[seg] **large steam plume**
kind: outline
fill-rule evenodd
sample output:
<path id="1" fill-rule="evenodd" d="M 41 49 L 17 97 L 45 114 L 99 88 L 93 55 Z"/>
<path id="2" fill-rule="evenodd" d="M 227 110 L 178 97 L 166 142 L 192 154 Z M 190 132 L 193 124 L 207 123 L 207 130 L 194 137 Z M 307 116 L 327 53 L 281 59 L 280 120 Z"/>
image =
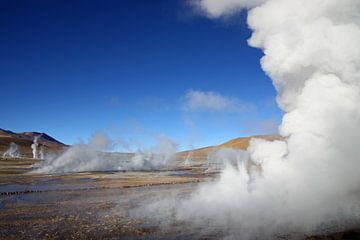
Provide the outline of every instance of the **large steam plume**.
<path id="1" fill-rule="evenodd" d="M 228 163 L 218 182 L 203 187 L 178 209 L 178 218 L 202 222 L 206 219 L 216 225 L 227 227 L 241 234 L 243 239 L 254 234 L 268 236 L 284 231 L 312 232 L 316 229 L 331 225 L 339 225 L 360 220 L 360 150 L 359 146 L 360 130 L 360 0 L 269 0 L 255 1 L 233 0 L 222 1 L 212 0 L 195 1 L 195 5 L 211 18 L 226 16 L 244 8 L 248 8 L 248 25 L 254 31 L 248 42 L 251 46 L 263 49 L 264 56 L 261 60 L 262 68 L 271 78 L 278 93 L 277 98 L 279 106 L 285 113 L 280 128 L 280 133 L 286 140 L 270 142 L 258 139 L 252 140 L 247 151 L 241 153 L 239 158 L 234 158 L 237 162 L 237 168 Z M 260 170 L 248 168 L 248 162 L 261 166 Z"/>

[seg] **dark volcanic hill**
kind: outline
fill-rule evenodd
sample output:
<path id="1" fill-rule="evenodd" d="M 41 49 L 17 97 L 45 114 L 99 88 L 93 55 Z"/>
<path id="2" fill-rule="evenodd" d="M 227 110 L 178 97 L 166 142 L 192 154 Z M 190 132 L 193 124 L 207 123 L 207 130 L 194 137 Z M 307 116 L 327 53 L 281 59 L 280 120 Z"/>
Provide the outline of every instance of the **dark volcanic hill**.
<path id="1" fill-rule="evenodd" d="M 61 151 L 68 146 L 45 133 L 35 132 L 27 132 L 17 133 L 7 130 L 0 128 L 0 156 L 9 148 L 11 141 L 18 145 L 21 156 L 30 157 L 32 156 L 31 144 L 32 144 L 36 136 L 40 136 L 38 142 L 39 140 L 39 147 L 42 147 L 46 153 L 55 153 Z"/>

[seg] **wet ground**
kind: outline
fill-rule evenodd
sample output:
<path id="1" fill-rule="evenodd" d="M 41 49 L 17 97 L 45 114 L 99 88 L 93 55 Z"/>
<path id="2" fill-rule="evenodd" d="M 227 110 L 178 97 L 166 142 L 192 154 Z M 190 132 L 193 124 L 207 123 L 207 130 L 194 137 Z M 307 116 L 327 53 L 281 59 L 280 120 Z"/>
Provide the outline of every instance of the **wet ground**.
<path id="1" fill-rule="evenodd" d="M 205 168 L 200 166 L 188 168 L 182 167 L 175 169 L 159 171 L 119 172 L 98 172 L 76 173 L 60 175 L 31 174 L 32 164 L 37 163 L 32 159 L 0 159 L 0 239 L 219 239 L 227 236 L 219 229 L 213 229 L 209 230 L 208 226 L 203 226 L 206 231 L 202 231 L 202 226 L 193 227 L 189 223 L 176 221 L 167 221 L 167 216 L 157 217 L 156 209 L 152 212 L 146 212 L 145 206 L 170 196 L 178 198 L 187 197 L 201 183 L 207 181 L 213 181 L 219 176 L 217 172 L 207 172 Z M 360 231 L 355 230 L 325 236 L 309 237 L 309 239 L 360 239 Z"/>

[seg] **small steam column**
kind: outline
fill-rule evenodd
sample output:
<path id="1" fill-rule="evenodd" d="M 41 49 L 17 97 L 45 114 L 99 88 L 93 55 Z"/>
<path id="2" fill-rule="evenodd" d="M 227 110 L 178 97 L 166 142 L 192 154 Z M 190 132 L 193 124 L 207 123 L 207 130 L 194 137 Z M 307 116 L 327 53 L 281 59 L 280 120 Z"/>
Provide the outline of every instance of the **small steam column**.
<path id="1" fill-rule="evenodd" d="M 42 135 L 38 135 L 34 137 L 34 140 L 32 145 L 31 145 L 33 156 L 33 158 L 39 158 L 38 153 L 38 149 L 39 143 L 38 141 L 41 136 Z"/>

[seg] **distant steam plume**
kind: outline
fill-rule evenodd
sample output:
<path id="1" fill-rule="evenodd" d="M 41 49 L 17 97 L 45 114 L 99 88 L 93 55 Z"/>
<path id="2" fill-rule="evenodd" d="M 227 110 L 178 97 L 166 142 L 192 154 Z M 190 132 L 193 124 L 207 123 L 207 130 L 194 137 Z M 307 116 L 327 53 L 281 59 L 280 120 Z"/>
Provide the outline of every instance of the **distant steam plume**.
<path id="1" fill-rule="evenodd" d="M 40 149 L 39 155 L 40 159 L 45 159 L 45 151 L 43 145 Z"/>
<path id="2" fill-rule="evenodd" d="M 18 145 L 16 143 L 12 142 L 11 142 L 8 149 L 3 153 L 3 157 L 9 156 L 10 157 L 18 157 L 20 156 L 19 151 Z"/>
<path id="3" fill-rule="evenodd" d="M 193 162 L 192 155 L 193 155 L 191 150 L 190 152 L 189 150 L 189 152 L 184 162 L 184 166 L 191 166 Z"/>
<path id="4" fill-rule="evenodd" d="M 178 209 L 178 218 L 202 223 L 206 220 L 215 225 L 224 227 L 240 235 L 242 239 L 262 236 L 266 239 L 282 232 L 314 233 L 318 229 L 330 226 L 347 227 L 349 223 L 360 220 L 360 150 L 359 146 L 360 128 L 360 0 L 278 0 L 256 1 L 233 0 L 229 1 L 202 0 L 194 2 L 205 14 L 213 18 L 228 15 L 244 8 L 248 9 L 248 23 L 253 32 L 248 44 L 264 50 L 264 56 L 261 60 L 262 67 L 271 78 L 278 93 L 277 100 L 280 108 L 285 112 L 279 132 L 286 140 L 270 142 L 258 139 L 252 140 L 247 151 L 239 153 L 236 158 L 234 152 L 219 153 L 222 157 L 236 161 L 237 165 L 227 164 L 218 182 L 204 186 Z M 257 165 L 261 165 L 261 172 L 247 167 L 249 161 Z"/>
<path id="5" fill-rule="evenodd" d="M 157 169 L 161 168 L 165 166 L 170 166 L 174 163 L 172 161 L 177 150 L 177 144 L 172 141 L 166 137 L 160 134 L 157 139 L 157 144 L 150 148 L 136 152 L 132 157 L 129 163 L 122 168 L 133 170 L 143 169 L 148 170 L 153 169 Z"/>
<path id="6" fill-rule="evenodd" d="M 39 158 L 38 149 L 39 143 L 38 141 L 41 136 L 42 135 L 38 135 L 34 137 L 33 144 L 31 146 L 33 157 L 34 158 Z"/>

